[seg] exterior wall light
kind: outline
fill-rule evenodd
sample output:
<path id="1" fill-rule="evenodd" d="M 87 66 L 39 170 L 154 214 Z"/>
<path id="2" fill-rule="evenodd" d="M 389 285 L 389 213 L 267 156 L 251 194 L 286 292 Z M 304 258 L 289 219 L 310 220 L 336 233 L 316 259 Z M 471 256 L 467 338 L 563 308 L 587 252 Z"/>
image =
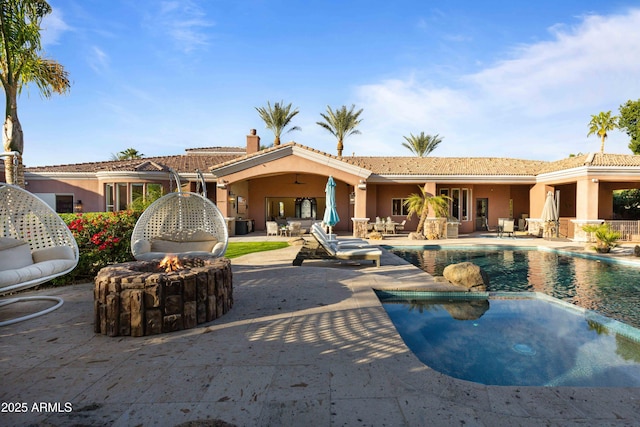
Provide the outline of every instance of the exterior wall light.
<path id="1" fill-rule="evenodd" d="M 367 186 L 366 181 L 361 179 L 357 187 L 361 190 L 366 190 Z"/>

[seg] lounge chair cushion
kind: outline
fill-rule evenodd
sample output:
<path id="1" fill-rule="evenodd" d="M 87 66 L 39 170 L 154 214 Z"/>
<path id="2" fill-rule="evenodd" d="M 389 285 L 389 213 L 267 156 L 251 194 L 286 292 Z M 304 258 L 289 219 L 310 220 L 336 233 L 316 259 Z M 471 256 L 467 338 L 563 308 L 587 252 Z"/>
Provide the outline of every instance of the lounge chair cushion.
<path id="1" fill-rule="evenodd" d="M 19 269 L 33 264 L 30 247 L 28 243 L 20 240 L 9 238 L 4 238 L 0 238 L 0 271 Z"/>

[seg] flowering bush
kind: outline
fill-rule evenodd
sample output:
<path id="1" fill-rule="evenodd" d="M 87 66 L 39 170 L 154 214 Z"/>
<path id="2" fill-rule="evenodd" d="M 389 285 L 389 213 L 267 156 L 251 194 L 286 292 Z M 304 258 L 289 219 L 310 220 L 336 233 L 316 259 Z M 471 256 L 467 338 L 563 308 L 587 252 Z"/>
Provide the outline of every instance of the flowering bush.
<path id="1" fill-rule="evenodd" d="M 124 262 L 134 260 L 129 247 L 132 231 L 141 212 L 127 211 L 117 212 L 72 214 L 61 214 L 63 219 L 76 239 L 79 249 L 79 264 L 71 273 L 55 280 L 56 284 L 67 283 L 82 280 L 92 280 L 100 269 L 109 264 Z"/>

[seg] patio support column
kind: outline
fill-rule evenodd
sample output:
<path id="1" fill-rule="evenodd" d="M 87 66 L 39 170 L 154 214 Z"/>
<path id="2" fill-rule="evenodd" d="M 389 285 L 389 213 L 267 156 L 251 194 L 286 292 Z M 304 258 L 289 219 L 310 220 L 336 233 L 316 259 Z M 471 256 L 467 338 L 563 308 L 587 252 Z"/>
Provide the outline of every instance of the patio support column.
<path id="1" fill-rule="evenodd" d="M 603 223 L 598 217 L 599 213 L 598 209 L 599 205 L 599 179 L 586 177 L 577 181 L 576 190 L 576 220 L 571 221 L 574 225 L 574 241 L 588 241 L 588 237 L 582 229 L 583 225 Z"/>
<path id="2" fill-rule="evenodd" d="M 436 182 L 427 182 L 422 186 L 427 196 L 437 196 L 436 186 Z M 429 211 L 428 216 L 430 218 L 435 217 L 435 212 L 432 207 L 429 207 Z"/>
<path id="3" fill-rule="evenodd" d="M 216 204 L 218 208 L 221 212 L 224 218 L 229 217 L 229 205 L 228 201 L 229 195 L 228 196 L 229 190 L 229 185 L 222 187 L 219 184 L 216 188 Z"/>

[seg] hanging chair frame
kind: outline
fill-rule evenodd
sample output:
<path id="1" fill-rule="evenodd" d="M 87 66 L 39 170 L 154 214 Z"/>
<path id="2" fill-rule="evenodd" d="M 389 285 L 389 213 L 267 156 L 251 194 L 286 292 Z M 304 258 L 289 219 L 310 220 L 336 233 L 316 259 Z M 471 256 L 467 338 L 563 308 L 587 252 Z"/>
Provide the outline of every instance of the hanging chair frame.
<path id="1" fill-rule="evenodd" d="M 200 235 L 204 232 L 218 240 L 212 253 L 197 251 L 198 255 L 223 256 L 226 251 L 228 240 L 228 231 L 225 219 L 220 211 L 214 203 L 206 197 L 206 184 L 201 173 L 197 171 L 201 184 L 203 194 L 182 191 L 179 176 L 173 169 L 169 169 L 170 176 L 176 183 L 177 191 L 162 196 L 146 208 L 136 223 L 131 238 L 131 248 L 133 256 L 137 259 L 153 259 L 160 258 L 169 253 L 180 253 L 180 250 L 171 252 L 151 250 L 149 244 L 161 236 L 173 233 L 182 233 L 187 236 L 185 242 L 189 243 L 189 236 Z"/>
<path id="2" fill-rule="evenodd" d="M 67 225 L 51 207 L 31 193 L 15 185 L 0 182 L 0 228 L 2 232 L 0 236 L 26 242 L 29 246 L 29 252 L 33 253 L 51 250 L 56 251 L 61 248 L 60 254 L 64 253 L 64 258 L 53 258 L 41 263 L 35 262 L 23 268 L 1 270 L 10 274 L 14 274 L 17 279 L 8 281 L 6 285 L 0 285 L 0 296 L 34 287 L 50 280 L 68 273 L 76 267 L 79 259 L 79 252 L 77 243 Z M 58 308 L 64 303 L 60 297 L 37 296 L 11 298 L 0 300 L 0 307 L 19 302 L 35 300 L 47 300 L 57 302 L 54 306 L 38 312 L 0 322 L 0 326 L 4 326 L 33 318 L 50 312 Z M 9 156 L 13 158 L 15 172 L 17 169 L 17 152 L 12 152 L 0 153 L 0 158 Z M 72 252 L 71 258 L 67 255 Z"/>

